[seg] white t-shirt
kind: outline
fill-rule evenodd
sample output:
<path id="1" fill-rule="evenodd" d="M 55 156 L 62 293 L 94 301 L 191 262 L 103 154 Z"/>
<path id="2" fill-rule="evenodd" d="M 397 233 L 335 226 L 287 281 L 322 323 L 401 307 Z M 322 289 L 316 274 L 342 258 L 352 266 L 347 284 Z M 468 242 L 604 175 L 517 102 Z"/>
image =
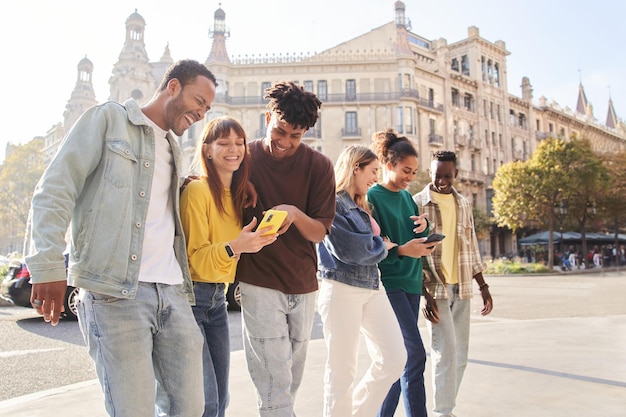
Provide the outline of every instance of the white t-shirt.
<path id="1" fill-rule="evenodd" d="M 174 203 L 171 193 L 171 184 L 174 164 L 172 151 L 166 137 L 167 132 L 159 127 L 146 117 L 155 132 L 155 151 L 154 172 L 146 221 L 144 235 L 141 264 L 139 274 L 139 281 L 174 285 L 183 283 L 182 272 L 175 256 L 174 247 L 175 226 Z"/>

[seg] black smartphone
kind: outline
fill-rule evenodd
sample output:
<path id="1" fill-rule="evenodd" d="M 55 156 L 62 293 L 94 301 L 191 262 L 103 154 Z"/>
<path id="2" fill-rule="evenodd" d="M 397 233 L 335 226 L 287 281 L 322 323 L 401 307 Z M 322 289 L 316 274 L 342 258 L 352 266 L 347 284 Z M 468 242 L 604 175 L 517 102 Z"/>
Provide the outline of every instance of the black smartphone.
<path id="1" fill-rule="evenodd" d="M 426 241 L 422 242 L 425 243 L 429 243 L 433 242 L 442 241 L 445 237 L 445 235 L 436 233 L 433 233 L 427 237 Z M 430 248 L 433 246 L 429 247 Z"/>

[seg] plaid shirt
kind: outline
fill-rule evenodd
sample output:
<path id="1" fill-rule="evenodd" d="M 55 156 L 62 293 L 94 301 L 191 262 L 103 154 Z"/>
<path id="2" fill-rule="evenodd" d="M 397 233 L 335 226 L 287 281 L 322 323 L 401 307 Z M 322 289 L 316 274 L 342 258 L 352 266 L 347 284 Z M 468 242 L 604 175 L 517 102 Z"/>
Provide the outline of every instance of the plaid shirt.
<path id="1" fill-rule="evenodd" d="M 478 243 L 474 227 L 474 223 L 471 205 L 467 199 L 458 193 L 456 189 L 452 187 L 452 193 L 456 202 L 457 212 L 458 271 L 459 289 L 459 295 L 461 299 L 468 299 L 472 297 L 472 278 L 485 269 L 479 252 Z M 425 261 L 423 265 L 424 283 L 429 292 L 436 299 L 448 299 L 448 294 L 442 269 L 441 250 L 437 249 L 431 255 L 424 257 Z M 428 213 L 431 232 L 442 233 L 442 223 L 440 207 L 433 200 L 431 194 L 430 183 L 423 190 L 413 196 L 415 202 L 423 213 Z"/>

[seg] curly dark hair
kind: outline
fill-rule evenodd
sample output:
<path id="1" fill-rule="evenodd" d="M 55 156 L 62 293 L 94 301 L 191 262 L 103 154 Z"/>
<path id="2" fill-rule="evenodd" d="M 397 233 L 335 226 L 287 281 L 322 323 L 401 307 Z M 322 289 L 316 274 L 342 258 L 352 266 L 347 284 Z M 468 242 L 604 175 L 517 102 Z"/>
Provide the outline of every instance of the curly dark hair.
<path id="1" fill-rule="evenodd" d="M 270 100 L 267 106 L 270 111 L 276 113 L 280 119 L 293 126 L 307 129 L 314 126 L 318 118 L 318 111 L 321 107 L 321 102 L 314 93 L 305 91 L 303 87 L 289 81 L 275 83 L 272 87 L 266 89 L 264 98 Z"/>
<path id="2" fill-rule="evenodd" d="M 178 79 L 182 87 L 189 83 L 193 82 L 197 76 L 203 76 L 212 81 L 215 84 L 216 88 L 218 84 L 214 75 L 205 65 L 193 60 L 180 60 L 169 67 L 164 75 L 160 85 L 157 91 L 164 91 L 171 79 Z"/>
<path id="3" fill-rule="evenodd" d="M 372 139 L 373 142 L 372 147 L 374 151 L 378 156 L 379 160 L 384 164 L 391 162 L 392 166 L 396 166 L 401 161 L 408 156 L 413 156 L 418 157 L 418 153 L 411 141 L 404 136 L 400 136 L 395 130 L 389 128 L 383 131 L 374 132 Z"/>
<path id="4" fill-rule="evenodd" d="M 440 151 L 436 151 L 432 152 L 432 160 L 442 161 L 442 162 L 446 161 L 450 161 L 454 163 L 455 166 L 457 162 L 456 154 L 452 151 L 442 150 Z"/>

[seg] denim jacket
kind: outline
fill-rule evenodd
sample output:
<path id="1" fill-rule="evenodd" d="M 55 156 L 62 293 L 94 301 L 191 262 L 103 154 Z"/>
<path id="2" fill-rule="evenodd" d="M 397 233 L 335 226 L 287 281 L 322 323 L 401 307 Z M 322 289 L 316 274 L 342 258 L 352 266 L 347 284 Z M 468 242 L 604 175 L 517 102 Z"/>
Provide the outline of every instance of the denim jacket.
<path id="1" fill-rule="evenodd" d="M 32 250 L 26 261 L 34 284 L 66 280 L 64 257 L 66 229 L 71 222 L 70 267 L 67 278 L 69 285 L 116 297 L 132 299 L 136 296 L 146 220 L 154 170 L 155 150 L 154 132 L 137 103 L 132 99 L 123 104 L 109 102 L 90 108 L 83 114 L 64 139 L 57 153 L 37 185 L 32 201 L 31 216 Z M 192 304 L 194 299 L 188 266 L 184 236 L 180 216 L 179 199 L 181 150 L 169 131 L 167 137 L 173 154 L 174 166 L 172 174 L 171 191 L 174 203 L 175 221 L 174 251 L 183 274 L 183 289 Z"/>
<path id="2" fill-rule="evenodd" d="M 330 232 L 318 246 L 318 267 L 319 273 L 322 278 L 330 279 L 350 285 L 362 288 L 379 289 L 379 271 L 376 264 L 387 256 L 387 250 L 382 238 L 374 235 L 369 215 L 362 208 L 358 207 L 347 192 L 341 191 L 337 194 L 336 203 L 336 213 Z"/>

